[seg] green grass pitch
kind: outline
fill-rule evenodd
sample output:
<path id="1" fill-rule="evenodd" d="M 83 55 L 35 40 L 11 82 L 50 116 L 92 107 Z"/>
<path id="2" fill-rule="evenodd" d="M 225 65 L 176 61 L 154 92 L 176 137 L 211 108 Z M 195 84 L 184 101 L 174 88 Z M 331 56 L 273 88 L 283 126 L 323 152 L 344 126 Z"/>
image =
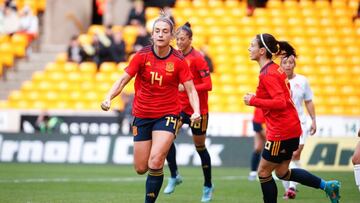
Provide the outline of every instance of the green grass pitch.
<path id="1" fill-rule="evenodd" d="M 135 203 L 144 202 L 144 186 L 146 175 L 140 176 L 136 174 L 131 166 L 101 165 L 75 165 L 53 164 L 8 164 L 2 163 L 0 167 L 0 203 L 116 203 Z M 221 168 L 215 167 L 213 170 L 213 181 L 215 185 L 215 189 L 213 203 L 262 203 L 262 198 L 260 186 L 258 181 L 250 182 L 247 179 L 248 169 L 244 168 Z M 179 167 L 180 172 L 184 178 L 184 182 L 176 188 L 175 193 L 167 195 L 161 193 L 158 199 L 157 203 L 192 203 L 200 202 L 203 181 L 202 176 L 202 170 L 198 167 Z M 342 182 L 341 192 L 341 202 L 346 203 L 360 203 L 360 193 L 355 186 L 353 172 L 315 172 L 315 174 L 327 179 L 337 178 Z M 277 180 L 279 193 L 278 202 L 305 203 L 328 203 L 330 202 L 323 191 L 312 189 L 302 186 L 298 187 L 299 191 L 295 200 L 282 200 L 283 189 L 281 183 Z M 165 167 L 166 176 L 162 189 L 163 190 L 167 182 L 168 172 L 168 168 Z"/>

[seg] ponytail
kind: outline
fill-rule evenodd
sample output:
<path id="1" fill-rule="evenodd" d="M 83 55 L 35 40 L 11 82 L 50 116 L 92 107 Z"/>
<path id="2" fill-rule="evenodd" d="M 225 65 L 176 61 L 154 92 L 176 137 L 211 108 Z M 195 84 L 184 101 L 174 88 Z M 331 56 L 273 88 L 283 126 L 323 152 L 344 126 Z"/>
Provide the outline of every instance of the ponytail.
<path id="1" fill-rule="evenodd" d="M 177 34 L 181 32 L 179 31 L 183 31 L 182 30 L 186 32 L 190 39 L 192 38 L 193 34 L 192 30 L 191 29 L 191 24 L 188 22 L 185 23 L 185 24 L 178 28 L 176 32 Z"/>
<path id="2" fill-rule="evenodd" d="M 296 50 L 286 41 L 279 41 L 278 43 L 279 47 L 279 51 L 277 55 L 280 55 L 287 58 L 292 55 L 293 56 L 296 58 L 297 57 Z"/>

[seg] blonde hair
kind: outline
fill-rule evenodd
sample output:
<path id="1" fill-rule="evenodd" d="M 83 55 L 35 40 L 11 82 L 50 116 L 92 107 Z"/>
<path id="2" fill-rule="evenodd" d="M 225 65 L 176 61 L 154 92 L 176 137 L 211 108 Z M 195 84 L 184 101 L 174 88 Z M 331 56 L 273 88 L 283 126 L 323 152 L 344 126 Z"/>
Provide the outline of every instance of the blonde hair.
<path id="1" fill-rule="evenodd" d="M 154 32 L 155 25 L 156 23 L 161 21 L 166 23 L 169 24 L 170 28 L 170 32 L 171 32 L 173 36 L 174 32 L 174 22 L 171 20 L 170 15 L 166 10 L 161 9 L 160 12 L 160 16 L 155 20 L 153 25 L 152 32 Z"/>

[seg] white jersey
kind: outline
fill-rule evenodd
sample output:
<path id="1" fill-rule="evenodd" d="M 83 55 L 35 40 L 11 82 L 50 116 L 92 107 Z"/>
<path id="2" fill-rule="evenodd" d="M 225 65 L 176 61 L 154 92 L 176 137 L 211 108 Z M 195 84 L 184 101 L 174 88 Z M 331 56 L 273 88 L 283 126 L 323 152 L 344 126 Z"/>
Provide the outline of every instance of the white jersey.
<path id="1" fill-rule="evenodd" d="M 303 108 L 303 102 L 305 101 L 309 101 L 313 99 L 313 94 L 306 78 L 302 75 L 296 74 L 295 77 L 289 80 L 291 88 L 291 91 L 292 99 L 294 103 L 299 116 L 299 118 L 302 124 L 306 123 L 306 115 Z"/>

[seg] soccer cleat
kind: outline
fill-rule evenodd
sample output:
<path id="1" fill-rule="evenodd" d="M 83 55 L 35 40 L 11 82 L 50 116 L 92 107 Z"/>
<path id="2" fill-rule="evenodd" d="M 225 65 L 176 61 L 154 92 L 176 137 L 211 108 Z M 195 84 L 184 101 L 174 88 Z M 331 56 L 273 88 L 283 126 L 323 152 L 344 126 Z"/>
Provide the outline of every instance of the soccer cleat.
<path id="1" fill-rule="evenodd" d="M 210 187 L 204 186 L 203 190 L 203 194 L 202 197 L 201 202 L 208 202 L 212 200 L 212 197 L 214 189 L 214 185 L 211 186 L 213 187 Z"/>
<path id="2" fill-rule="evenodd" d="M 331 181 L 327 181 L 324 189 L 331 202 L 332 203 L 338 203 L 340 198 L 339 191 L 340 185 L 339 181 L 335 180 Z"/>
<path id="3" fill-rule="evenodd" d="M 164 190 L 165 195 L 166 194 L 170 194 L 174 192 L 176 185 L 178 185 L 182 183 L 182 177 L 179 175 L 177 175 L 176 178 L 172 178 L 170 177 L 169 179 L 168 184 Z"/>
<path id="4" fill-rule="evenodd" d="M 296 190 L 293 188 L 289 188 L 286 193 L 287 198 L 290 199 L 295 199 L 296 195 Z"/>
<path id="5" fill-rule="evenodd" d="M 256 171 L 252 171 L 249 173 L 248 180 L 251 181 L 255 181 L 257 178 L 257 172 Z"/>

